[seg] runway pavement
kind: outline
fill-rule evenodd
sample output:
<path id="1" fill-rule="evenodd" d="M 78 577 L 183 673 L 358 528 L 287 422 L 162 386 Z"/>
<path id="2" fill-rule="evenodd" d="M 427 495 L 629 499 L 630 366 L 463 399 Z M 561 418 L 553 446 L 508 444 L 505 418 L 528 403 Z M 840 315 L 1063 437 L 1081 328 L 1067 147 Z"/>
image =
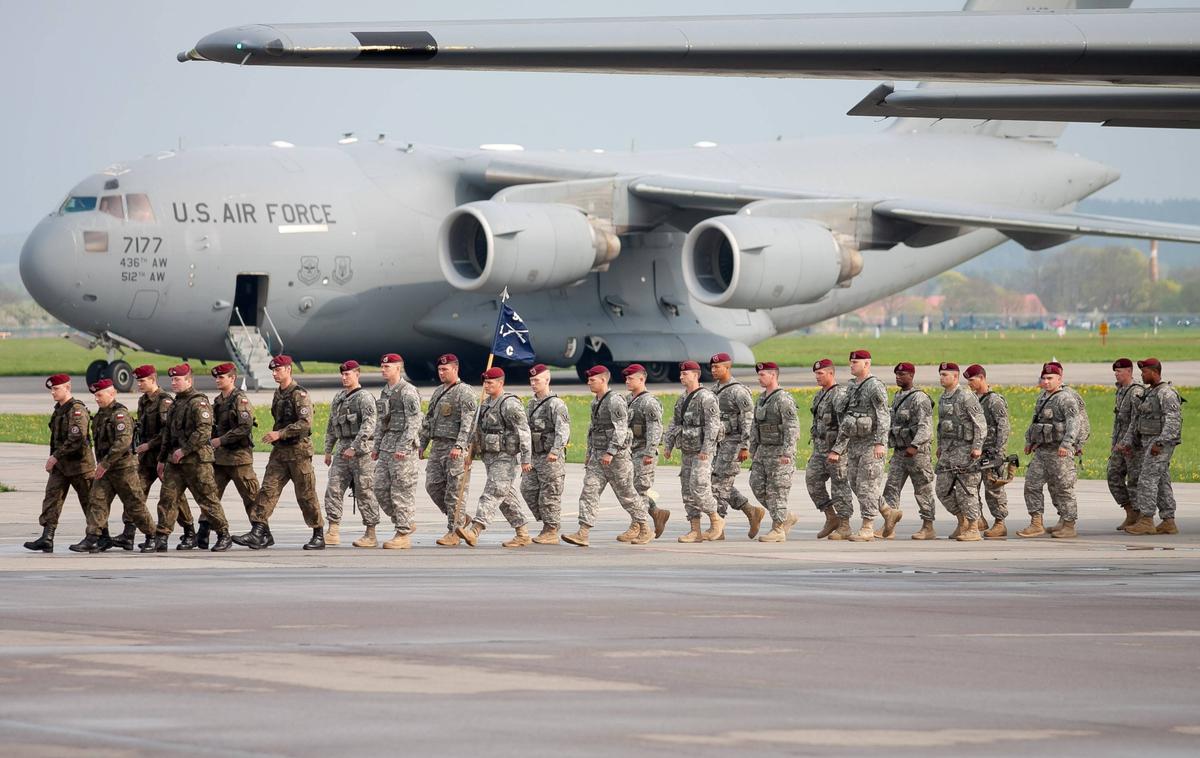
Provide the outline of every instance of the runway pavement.
<path id="1" fill-rule="evenodd" d="M 910 541 L 916 509 L 907 496 L 899 540 L 861 544 L 815 541 L 818 520 L 798 475 L 792 501 L 802 520 L 786 544 L 747 542 L 744 519 L 734 513 L 726 542 L 690 546 L 673 541 L 684 530 L 677 477 L 660 476 L 662 503 L 676 512 L 663 539 L 644 546 L 622 546 L 612 538 L 628 524 L 608 493 L 590 549 L 544 545 L 509 551 L 498 545 L 510 532 L 501 519 L 475 549 L 434 546 L 444 526 L 422 492 L 418 497 L 418 532 L 410 551 L 358 550 L 348 544 L 359 530 L 348 513 L 343 546 L 312 554 L 298 549 L 307 533 L 289 489 L 272 523 L 280 544 L 264 552 L 75 555 L 65 548 L 83 532 L 78 505 L 67 501 L 54 555 L 28 553 L 19 544 L 37 532 L 44 449 L 0 443 L 0 480 L 18 489 L 0 497 L 0 754 L 13 756 L 626 755 L 1056 755 L 1195 755 L 1200 748 L 1200 521 L 1200 485 L 1177 485 L 1182 535 L 1136 538 L 1112 530 L 1120 517 L 1100 482 L 1080 482 L 1081 538 L 972 543 Z M 567 473 L 565 522 L 570 524 L 582 477 L 580 465 Z M 244 528 L 245 518 L 232 488 L 223 501 L 236 528 Z M 1014 528 L 1024 523 L 1019 480 L 1010 489 Z M 477 474 L 467 501 L 473 506 L 482 481 Z M 943 510 L 937 527 L 945 534 L 951 526 Z"/>

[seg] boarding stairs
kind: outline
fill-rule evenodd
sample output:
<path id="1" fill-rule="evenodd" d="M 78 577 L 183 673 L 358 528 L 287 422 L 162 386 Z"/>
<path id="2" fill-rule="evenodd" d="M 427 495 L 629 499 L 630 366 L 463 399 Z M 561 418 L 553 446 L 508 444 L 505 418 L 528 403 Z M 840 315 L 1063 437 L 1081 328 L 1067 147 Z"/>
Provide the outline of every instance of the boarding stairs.
<path id="1" fill-rule="evenodd" d="M 228 328 L 225 343 L 233 363 L 237 366 L 239 374 L 243 379 L 244 389 L 257 390 L 268 386 L 271 377 L 270 362 L 273 356 L 282 352 L 282 341 L 270 320 L 270 316 L 263 311 L 269 329 L 246 325 L 240 313 L 235 307 L 234 311 L 238 322 Z"/>

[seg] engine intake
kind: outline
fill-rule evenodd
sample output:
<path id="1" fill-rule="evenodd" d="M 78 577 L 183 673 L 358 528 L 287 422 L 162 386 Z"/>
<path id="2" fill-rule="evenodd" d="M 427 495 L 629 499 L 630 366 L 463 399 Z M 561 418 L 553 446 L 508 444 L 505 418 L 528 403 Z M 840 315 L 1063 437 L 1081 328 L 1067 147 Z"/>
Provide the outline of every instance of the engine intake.
<path id="1" fill-rule="evenodd" d="M 479 201 L 460 206 L 448 215 L 439 230 L 439 260 L 444 276 L 452 285 L 461 290 L 500 293 L 506 286 L 513 295 L 563 286 L 579 280 L 595 268 L 614 260 L 620 252 L 620 240 L 597 220 L 574 206 L 556 204 Z"/>
<path id="2" fill-rule="evenodd" d="M 835 232 L 812 220 L 733 215 L 711 218 L 699 223 L 688 234 L 683 247 L 683 269 L 685 281 L 692 296 L 708 305 L 735 308 L 770 308 L 815 302 L 839 284 L 847 283 L 862 270 L 862 258 L 857 250 L 842 244 Z"/>

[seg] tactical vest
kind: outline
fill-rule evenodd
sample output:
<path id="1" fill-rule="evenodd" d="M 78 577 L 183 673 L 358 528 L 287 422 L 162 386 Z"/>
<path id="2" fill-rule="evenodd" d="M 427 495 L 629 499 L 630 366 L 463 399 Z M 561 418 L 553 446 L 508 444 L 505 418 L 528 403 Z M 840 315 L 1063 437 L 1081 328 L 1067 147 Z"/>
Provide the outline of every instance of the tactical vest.
<path id="1" fill-rule="evenodd" d="M 717 397 L 718 405 L 722 420 L 723 431 L 725 437 L 739 436 L 741 433 L 742 415 L 737 403 L 737 388 L 745 389 L 744 385 L 736 381 L 731 381 L 726 384 L 718 386 L 712 390 Z M 726 394 L 726 390 L 732 391 Z"/>
<path id="2" fill-rule="evenodd" d="M 177 396 L 168 416 L 164 440 L 164 447 L 171 451 L 181 448 L 184 442 L 203 425 L 193 416 L 207 414 L 211 434 L 211 412 L 207 398 L 199 392 L 193 391 L 186 394 L 182 393 Z M 213 450 L 206 441 L 199 448 L 190 452 L 185 456 L 185 460 L 194 456 L 201 461 L 213 461 Z"/>
<path id="3" fill-rule="evenodd" d="M 841 386 L 836 384 L 828 388 L 822 389 L 815 395 L 810 408 L 813 420 L 810 430 L 812 440 L 815 445 L 831 446 L 835 444 L 840 421 L 835 401 L 837 388 Z"/>
<path id="4" fill-rule="evenodd" d="M 1004 454 L 1005 450 L 999 449 L 1000 441 L 998 437 L 999 429 L 999 417 L 994 409 L 997 403 L 1007 411 L 1007 401 L 1000 395 L 990 390 L 980 397 L 979 401 L 984 414 L 986 429 L 984 445 L 985 449 L 997 448 L 992 451 Z"/>
<path id="5" fill-rule="evenodd" d="M 1160 393 L 1164 391 L 1169 391 L 1178 394 L 1176 390 L 1164 381 L 1159 384 L 1149 387 L 1141 399 L 1137 412 L 1137 434 L 1144 438 L 1156 437 L 1162 433 L 1166 417 L 1162 405 Z M 1166 390 L 1158 389 L 1165 384 Z"/>
<path id="6" fill-rule="evenodd" d="M 520 452 L 520 438 L 516 429 L 505 418 L 502 412 L 503 404 L 511 399 L 519 404 L 520 400 L 513 394 L 505 393 L 498 400 L 486 405 L 481 412 L 477 432 L 482 453 L 503 453 L 514 456 Z"/>
<path id="7" fill-rule="evenodd" d="M 164 408 L 164 401 L 173 401 L 173 395 L 161 389 L 151 398 L 145 394 L 140 396 L 138 404 L 138 414 L 134 441 L 135 445 L 149 442 L 160 434 L 165 424 L 167 414 Z M 148 449 L 147 454 L 152 458 L 156 458 L 162 444 L 156 443 Z M 169 409 L 171 403 L 166 403 L 166 408 Z"/>
<path id="8" fill-rule="evenodd" d="M 679 446 L 682 451 L 689 454 L 702 452 L 705 445 L 705 416 L 701 393 L 712 393 L 707 388 L 701 387 L 680 400 L 684 405 L 679 422 L 681 429 L 679 437 L 680 442 Z M 724 434 L 720 434 L 715 442 L 719 443 Z"/>
<path id="9" fill-rule="evenodd" d="M 647 391 L 635 397 L 631 396 L 628 402 L 630 427 L 632 442 L 631 447 L 641 447 L 647 440 L 647 420 L 644 405 L 654 401 L 653 396 Z M 649 398 L 644 400 L 641 398 Z"/>
<path id="10" fill-rule="evenodd" d="M 951 440 L 970 441 L 974 439 L 974 427 L 963 407 L 964 404 L 959 396 L 967 391 L 960 386 L 953 393 L 945 391 L 939 399 L 938 411 L 939 429 L 939 442 Z"/>
<path id="11" fill-rule="evenodd" d="M 539 400 L 535 398 L 530 401 L 527 417 L 530 428 L 532 452 L 536 454 L 547 454 L 552 452 L 556 434 L 554 415 L 554 406 L 550 401 L 558 397 L 554 393 Z"/>
<path id="12" fill-rule="evenodd" d="M 453 441 L 457 440 L 462 424 L 460 409 L 460 402 L 456 396 L 461 392 L 458 388 L 466 386 L 459 382 L 448 387 L 444 386 L 436 392 L 431 400 L 428 412 L 432 420 L 431 427 L 431 434 L 433 439 Z"/>
<path id="13" fill-rule="evenodd" d="M 882 383 L 876 376 L 870 376 L 847 391 L 843 398 L 842 418 L 850 420 L 848 431 L 848 436 L 852 438 L 860 438 L 872 436 L 875 430 L 875 420 L 873 406 L 863 398 L 863 391 L 872 380 Z"/>
<path id="14" fill-rule="evenodd" d="M 785 390 L 777 389 L 769 394 L 764 393 L 759 398 L 755 408 L 755 422 L 753 429 L 757 445 L 776 446 L 784 445 L 783 418 L 778 401 L 771 402 L 777 395 Z"/>
<path id="15" fill-rule="evenodd" d="M 894 400 L 891 409 L 891 425 L 889 431 L 889 446 L 894 449 L 903 449 L 911 446 L 918 430 L 918 423 L 912 423 L 920 420 L 915 418 L 916 408 L 909 402 L 917 395 L 928 395 L 921 389 L 912 389 L 901 395 L 899 393 Z"/>
<path id="16" fill-rule="evenodd" d="M 610 390 L 597 400 L 593 401 L 591 412 L 591 421 L 588 431 L 588 443 L 593 450 L 607 450 L 615 431 L 615 427 L 609 407 L 609 398 L 614 393 Z"/>
<path id="17" fill-rule="evenodd" d="M 72 398 L 60 407 L 56 408 L 48 425 L 51 433 L 51 449 L 56 450 L 70 440 L 72 427 L 78 427 L 82 437 L 82 445 L 79 451 L 66 454 L 65 459 L 70 460 L 80 460 L 86 457 L 86 451 L 91 443 L 91 433 L 88 427 L 90 420 L 90 414 L 83 402 L 76 398 Z M 78 408 L 82 411 L 80 417 L 73 417 L 73 411 Z"/>
<path id="18" fill-rule="evenodd" d="M 128 427 L 131 423 L 127 408 L 119 402 L 114 402 L 106 408 L 100 408 L 93 420 L 96 457 L 102 459 L 109 458 L 122 439 L 131 440 L 132 430 Z M 127 444 L 110 458 L 109 470 L 117 470 L 134 464 L 132 448 Z M 116 415 L 125 412 L 126 418 L 118 423 Z"/>
<path id="19" fill-rule="evenodd" d="M 227 399 L 219 394 L 213 402 L 213 414 L 214 422 L 213 437 L 220 437 L 239 426 L 242 422 L 239 416 L 239 409 L 242 405 L 241 400 L 247 396 L 240 390 L 234 390 Z M 248 449 L 253 447 L 252 435 L 246 435 L 227 444 L 222 443 L 221 449 L 238 450 Z M 250 419 L 252 427 L 257 425 L 256 420 Z"/>
<path id="20" fill-rule="evenodd" d="M 402 433 L 407 430 L 408 422 L 408 415 L 404 406 L 402 390 L 405 382 L 401 381 L 393 388 L 389 387 L 382 391 L 376 402 L 378 428 L 379 432 Z"/>
<path id="21" fill-rule="evenodd" d="M 356 438 L 361 430 L 363 419 L 360 409 L 361 399 L 355 397 L 361 390 L 361 388 L 343 395 L 339 393 L 335 398 L 330 416 L 336 437 L 340 440 L 350 440 Z"/>
<path id="22" fill-rule="evenodd" d="M 1119 387 L 1116 392 L 1113 412 L 1114 416 L 1114 426 L 1113 438 L 1117 443 L 1122 439 L 1132 422 L 1134 409 L 1138 407 L 1145 391 L 1145 387 L 1139 383 L 1134 382 L 1124 387 Z"/>
<path id="23" fill-rule="evenodd" d="M 300 404 L 298 400 L 298 393 L 302 390 L 298 384 L 293 384 L 287 391 L 277 390 L 273 398 L 272 407 L 272 414 L 274 421 L 273 430 L 278 431 L 302 420 L 309 421 L 308 425 L 300 435 L 287 439 L 280 439 L 276 442 L 276 446 L 294 446 L 311 436 L 311 419 L 303 417 L 300 413 Z"/>
<path id="24" fill-rule="evenodd" d="M 1060 390 L 1051 394 L 1046 394 L 1039 398 L 1035 406 L 1029 441 L 1033 444 L 1047 444 L 1057 445 L 1062 442 L 1065 436 L 1068 414 L 1066 404 L 1076 402 L 1065 390 Z"/>

